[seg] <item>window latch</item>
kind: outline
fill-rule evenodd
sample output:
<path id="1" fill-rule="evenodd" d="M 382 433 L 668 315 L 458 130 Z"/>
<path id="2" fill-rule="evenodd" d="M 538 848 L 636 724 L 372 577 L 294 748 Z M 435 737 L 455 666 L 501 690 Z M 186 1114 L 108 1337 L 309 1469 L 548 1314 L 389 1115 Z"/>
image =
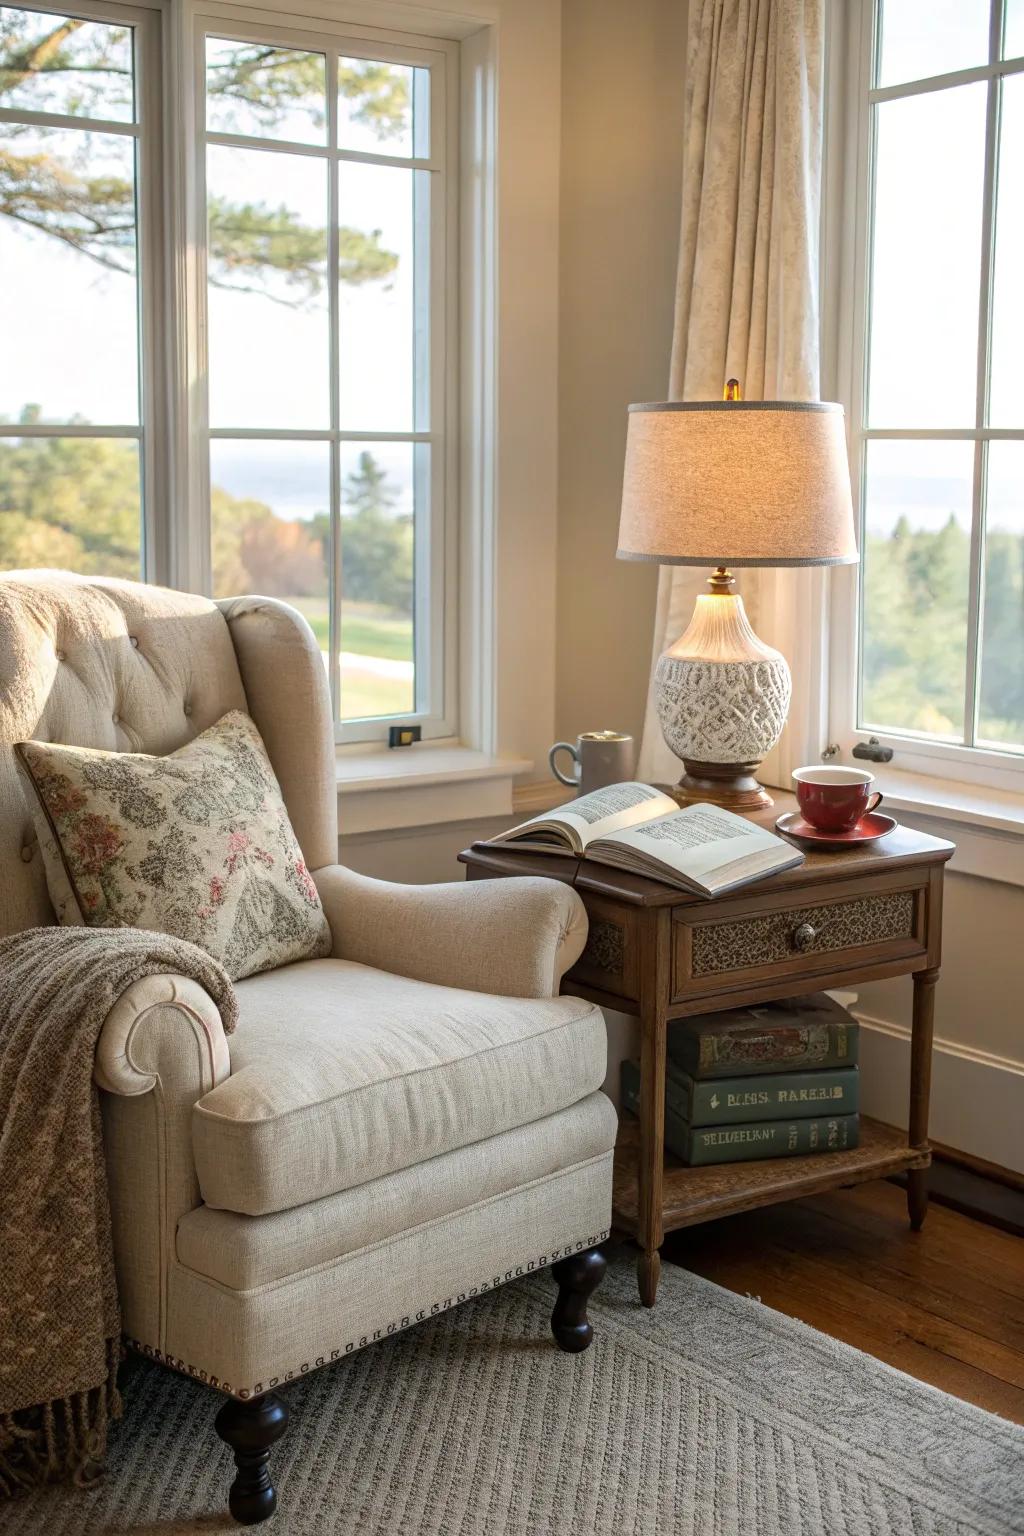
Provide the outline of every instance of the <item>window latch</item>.
<path id="1" fill-rule="evenodd" d="M 873 736 L 866 742 L 859 742 L 853 747 L 852 752 L 853 757 L 878 763 L 889 763 L 895 754 L 891 747 L 882 746 L 877 737 Z"/>

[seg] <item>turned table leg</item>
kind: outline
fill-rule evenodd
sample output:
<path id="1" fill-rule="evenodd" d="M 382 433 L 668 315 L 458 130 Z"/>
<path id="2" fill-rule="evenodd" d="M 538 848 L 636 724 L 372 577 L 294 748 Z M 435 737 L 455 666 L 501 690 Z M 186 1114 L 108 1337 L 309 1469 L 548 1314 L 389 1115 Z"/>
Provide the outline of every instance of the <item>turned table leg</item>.
<path id="1" fill-rule="evenodd" d="M 909 1128 L 909 1142 L 912 1147 L 927 1150 L 935 991 L 939 975 L 938 967 L 914 973 Z M 920 1231 L 926 1215 L 928 1203 L 928 1168 L 909 1169 L 907 1194 L 910 1223 L 913 1230 Z"/>
<path id="2" fill-rule="evenodd" d="M 661 1270 L 661 1260 L 659 1248 L 644 1248 L 637 1261 L 637 1275 L 639 1292 L 643 1305 L 650 1308 L 655 1305 Z"/>
<path id="3" fill-rule="evenodd" d="M 641 1252 L 636 1266 L 640 1299 L 645 1307 L 654 1307 L 656 1299 L 661 1265 L 659 1249 L 664 1237 L 663 1216 L 664 1144 L 667 1025 L 664 1008 L 654 1003 L 642 1007 L 640 1016 L 641 1042 L 640 1126 L 638 1168 L 638 1225 L 637 1238 Z"/>

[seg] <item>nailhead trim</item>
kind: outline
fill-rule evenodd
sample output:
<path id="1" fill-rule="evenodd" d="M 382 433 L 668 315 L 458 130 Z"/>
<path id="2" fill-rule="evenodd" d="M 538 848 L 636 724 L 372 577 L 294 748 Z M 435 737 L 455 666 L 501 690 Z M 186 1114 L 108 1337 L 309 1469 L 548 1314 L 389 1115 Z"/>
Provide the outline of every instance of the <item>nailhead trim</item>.
<path id="1" fill-rule="evenodd" d="M 313 1370 L 329 1365 L 383 1338 L 391 1336 L 415 1324 L 441 1314 L 458 1304 L 495 1289 L 507 1282 L 545 1268 L 561 1259 L 595 1247 L 610 1236 L 610 1228 L 602 1232 L 529 1260 L 464 1291 L 434 1303 L 334 1349 L 327 1355 L 322 1355 L 284 1373 L 249 1387 L 237 1388 L 209 1372 L 125 1335 L 123 1344 L 145 1357 L 240 1400 L 248 1400 L 306 1375 Z"/>

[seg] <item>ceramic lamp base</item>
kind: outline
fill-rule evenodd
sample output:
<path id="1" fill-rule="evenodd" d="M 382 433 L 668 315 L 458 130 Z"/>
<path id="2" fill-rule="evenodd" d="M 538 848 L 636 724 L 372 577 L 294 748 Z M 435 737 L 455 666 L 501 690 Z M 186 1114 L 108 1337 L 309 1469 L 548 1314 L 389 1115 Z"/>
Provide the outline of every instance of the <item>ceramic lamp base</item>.
<path id="1" fill-rule="evenodd" d="M 784 726 L 791 696 L 791 675 L 784 656 L 758 639 L 747 619 L 740 596 L 729 591 L 733 579 L 723 569 L 711 581 L 712 592 L 697 597 L 693 618 L 685 634 L 659 658 L 655 675 L 654 697 L 665 741 L 686 769 L 677 787 L 669 791 L 682 805 L 705 800 L 740 813 L 769 809 L 774 801 L 755 777 L 756 769 L 776 744 Z"/>
<path id="2" fill-rule="evenodd" d="M 770 809 L 775 802 L 756 777 L 757 762 L 742 764 L 701 762 L 683 759 L 685 772 L 677 785 L 664 786 L 665 791 L 681 806 L 700 802 L 715 804 L 740 814 Z"/>

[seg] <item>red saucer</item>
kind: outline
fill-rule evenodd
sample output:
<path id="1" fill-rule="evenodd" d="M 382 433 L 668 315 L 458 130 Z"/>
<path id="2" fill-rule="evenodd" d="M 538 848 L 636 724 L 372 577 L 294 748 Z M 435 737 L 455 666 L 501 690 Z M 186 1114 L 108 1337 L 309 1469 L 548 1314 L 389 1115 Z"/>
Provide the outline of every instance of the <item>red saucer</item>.
<path id="1" fill-rule="evenodd" d="M 873 842 L 889 834 L 898 825 L 894 818 L 878 811 L 866 813 L 851 829 L 844 831 L 824 831 L 808 823 L 798 811 L 780 815 L 775 822 L 776 830 L 796 840 L 821 847 L 844 847 L 859 846 Z"/>

